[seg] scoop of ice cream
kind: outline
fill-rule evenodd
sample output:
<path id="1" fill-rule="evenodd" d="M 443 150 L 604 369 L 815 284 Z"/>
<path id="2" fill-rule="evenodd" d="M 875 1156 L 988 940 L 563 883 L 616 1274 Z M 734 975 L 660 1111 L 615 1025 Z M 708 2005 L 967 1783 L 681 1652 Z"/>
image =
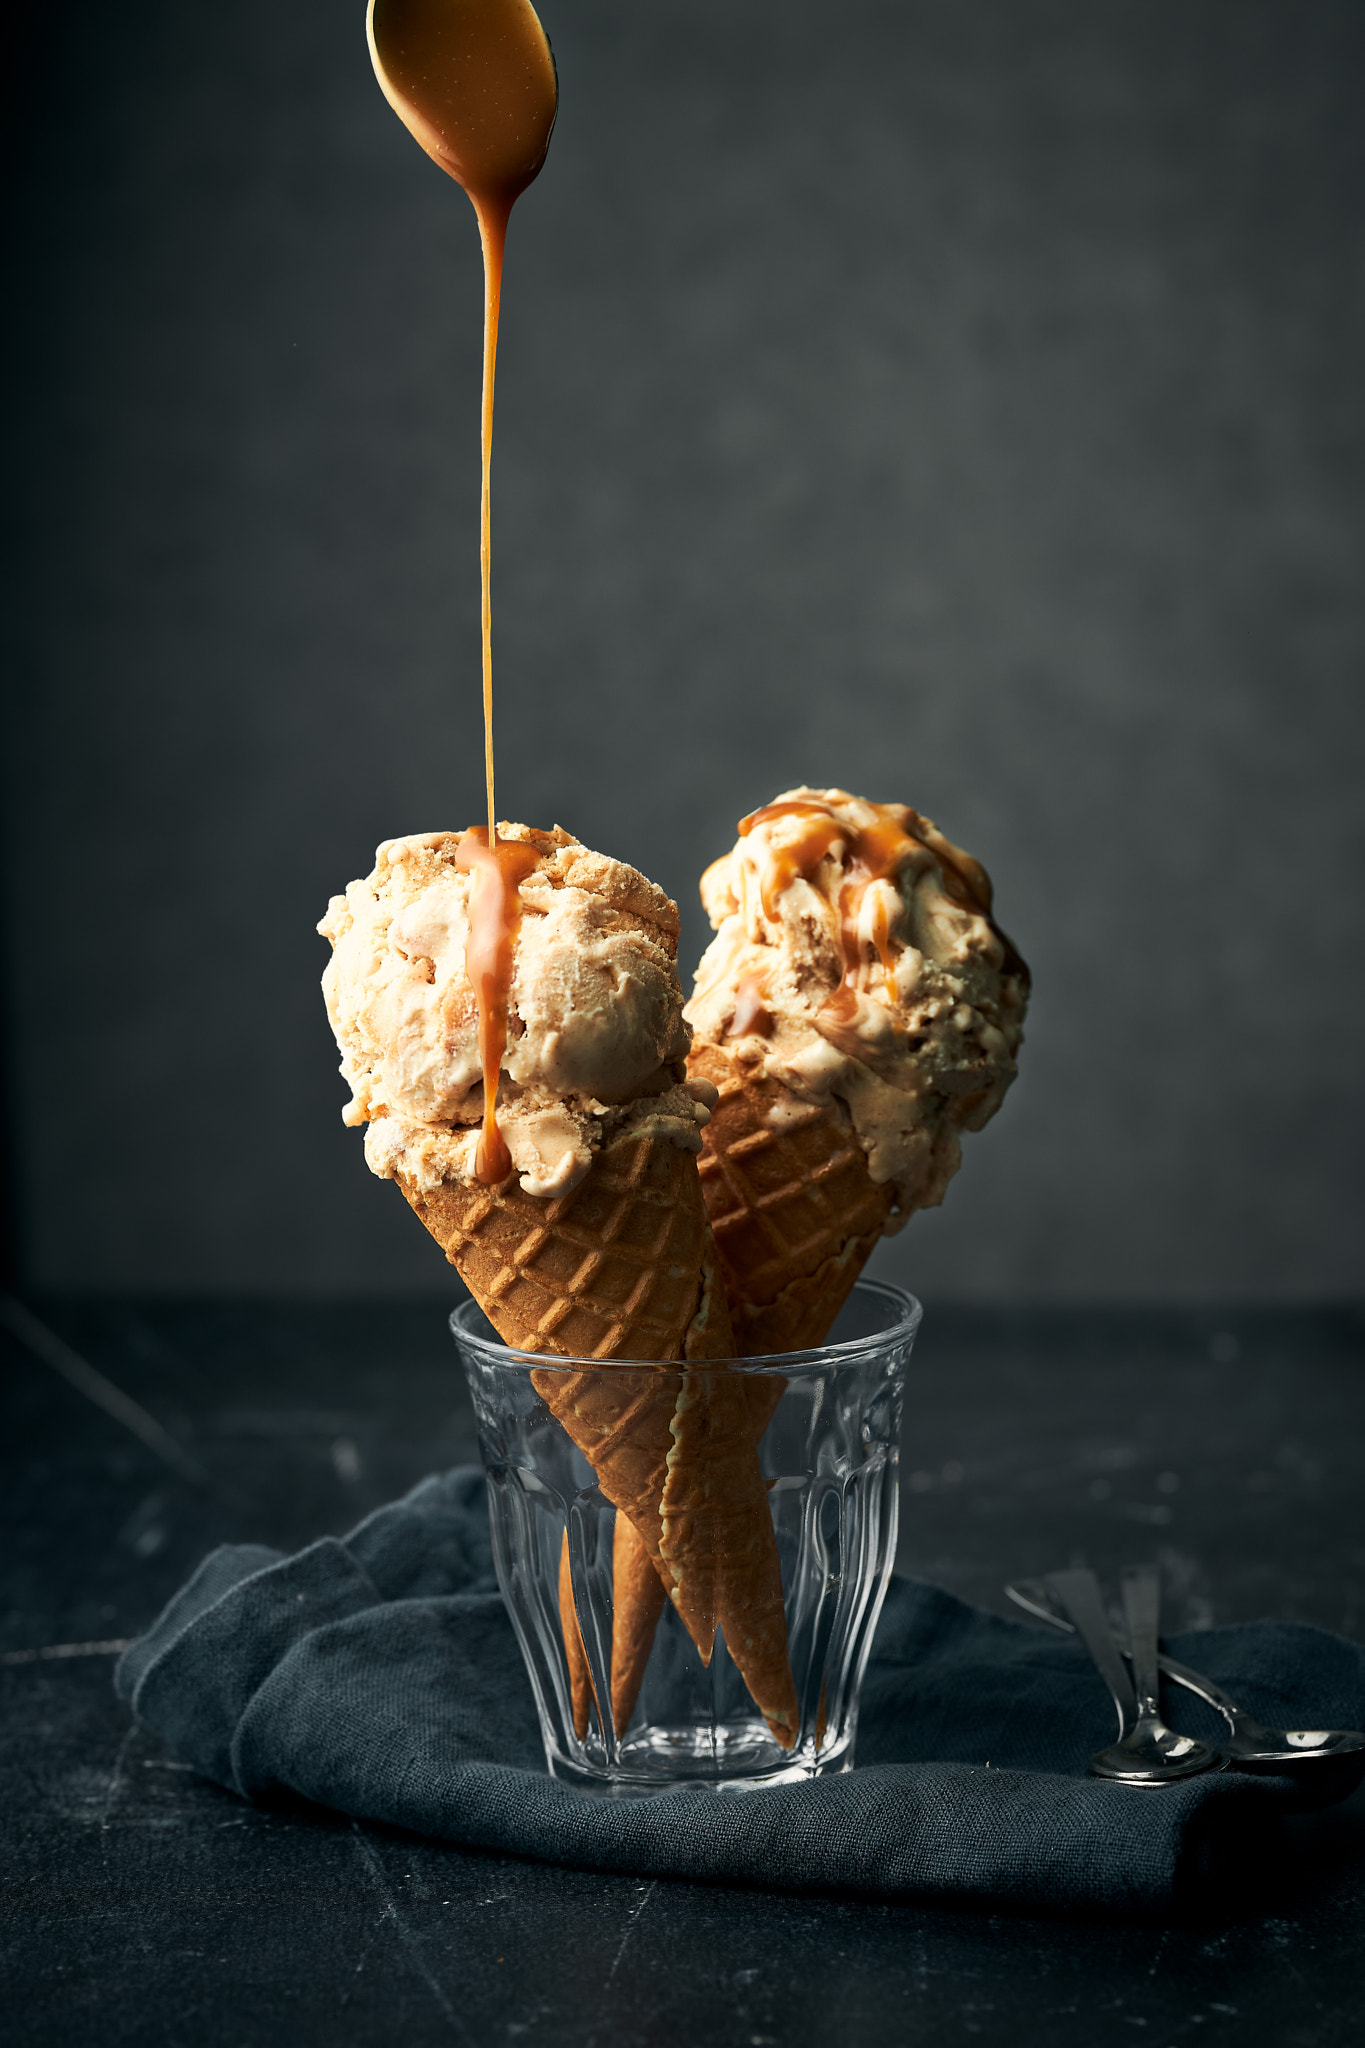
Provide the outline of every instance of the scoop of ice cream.
<path id="1" fill-rule="evenodd" d="M 583 1176 L 605 1135 L 642 1123 L 695 1151 L 707 1112 L 683 1066 L 689 1041 L 675 961 L 678 926 L 676 905 L 635 869 L 588 850 L 559 828 L 547 833 L 510 824 L 499 835 L 533 847 L 537 863 L 519 885 L 520 912 L 509 991 L 508 1031 L 498 1093 L 497 1120 L 526 1193 L 563 1195 Z M 372 873 L 333 899 L 318 929 L 334 946 L 322 987 L 353 1099 L 343 1114 L 349 1124 L 370 1123 L 365 1152 L 374 1171 L 392 1177 L 400 1168 L 424 1186 L 447 1177 L 474 1178 L 474 1129 L 484 1112 L 477 1005 L 465 962 L 473 881 L 455 862 L 461 833 L 415 835 L 380 845 Z"/>
<path id="2" fill-rule="evenodd" d="M 736 847 L 702 876 L 701 896 L 717 935 L 700 962 L 695 993 L 684 1011 L 698 1039 L 715 1043 L 808 1101 L 846 1103 L 875 1181 L 898 1183 L 900 1216 L 937 1203 L 960 1162 L 959 1131 L 980 1129 L 995 1111 L 1014 1076 L 1028 991 L 1027 968 L 991 918 L 991 884 L 978 863 L 907 806 L 871 804 L 840 789 L 790 791 L 742 822 Z"/>

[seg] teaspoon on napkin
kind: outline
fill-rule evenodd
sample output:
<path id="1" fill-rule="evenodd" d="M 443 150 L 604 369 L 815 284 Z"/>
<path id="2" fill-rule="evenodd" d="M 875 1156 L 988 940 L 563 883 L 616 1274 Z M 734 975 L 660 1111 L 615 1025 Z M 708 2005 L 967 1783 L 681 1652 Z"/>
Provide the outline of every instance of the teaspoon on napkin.
<path id="1" fill-rule="evenodd" d="M 1325 1760 L 1365 1754 L 1365 1732 L 1349 1730 L 1275 1729 L 1262 1725 L 1236 1703 L 1224 1689 L 1205 1676 L 1163 1653 L 1159 1655 L 1159 1672 L 1215 1708 L 1228 1725 L 1229 1739 L 1224 1746 L 1229 1761 L 1235 1768 L 1290 1771 Z M 1053 1599 L 1045 1580 L 1029 1579 L 1005 1585 L 1006 1594 L 1027 1613 L 1064 1632 L 1074 1632 L 1074 1624 Z"/>
<path id="2" fill-rule="evenodd" d="M 1061 1608 L 1082 1638 L 1115 1701 L 1120 1721 L 1119 1740 L 1091 1758 L 1090 1770 L 1097 1775 L 1140 1786 L 1157 1786 L 1225 1766 L 1224 1756 L 1207 1745 L 1173 1732 L 1161 1720 L 1158 1707 L 1158 1583 L 1154 1570 L 1124 1574 L 1124 1598 L 1131 1648 L 1132 1680 L 1128 1674 L 1104 1612 L 1097 1579 L 1090 1570 L 1076 1569 L 1048 1575 L 1044 1582 L 1051 1601 Z"/>

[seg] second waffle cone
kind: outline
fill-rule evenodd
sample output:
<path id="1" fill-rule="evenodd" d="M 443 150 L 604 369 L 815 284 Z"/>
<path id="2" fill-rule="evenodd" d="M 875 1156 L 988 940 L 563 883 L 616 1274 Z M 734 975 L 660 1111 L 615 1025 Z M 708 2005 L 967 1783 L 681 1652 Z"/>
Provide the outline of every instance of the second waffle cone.
<path id="1" fill-rule="evenodd" d="M 824 1107 L 805 1102 L 771 1078 L 756 1073 L 719 1045 L 697 1041 L 689 1057 L 689 1074 L 718 1088 L 720 1099 L 703 1134 L 700 1178 L 730 1305 L 737 1351 L 750 1356 L 816 1348 L 822 1344 L 897 1205 L 895 1185 L 873 1183 L 853 1123 L 840 1102 Z"/>

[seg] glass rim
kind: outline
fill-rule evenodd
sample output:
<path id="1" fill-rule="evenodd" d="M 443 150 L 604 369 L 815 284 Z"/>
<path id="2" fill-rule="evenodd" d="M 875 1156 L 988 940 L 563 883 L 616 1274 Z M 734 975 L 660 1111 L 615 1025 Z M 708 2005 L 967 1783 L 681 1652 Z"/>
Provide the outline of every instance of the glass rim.
<path id="1" fill-rule="evenodd" d="M 646 1371 L 720 1371 L 801 1373 L 854 1364 L 880 1351 L 914 1339 L 923 1316 L 923 1304 L 906 1290 L 886 1281 L 859 1279 L 850 1293 L 876 1298 L 896 1311 L 895 1320 L 882 1329 L 868 1335 L 798 1351 L 697 1360 L 573 1357 L 552 1353 L 530 1353 L 509 1345 L 499 1337 L 491 1341 L 468 1326 L 474 1315 L 489 1320 L 473 1296 L 450 1313 L 448 1323 L 457 1344 L 468 1347 L 486 1365 L 500 1369 L 570 1372 L 613 1372 L 628 1368 Z"/>

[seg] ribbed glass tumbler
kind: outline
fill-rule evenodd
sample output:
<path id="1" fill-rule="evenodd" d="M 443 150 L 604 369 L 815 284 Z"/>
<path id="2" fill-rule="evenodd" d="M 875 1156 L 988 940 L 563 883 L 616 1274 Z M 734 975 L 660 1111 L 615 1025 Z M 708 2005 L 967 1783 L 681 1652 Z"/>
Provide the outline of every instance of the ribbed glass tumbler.
<path id="1" fill-rule="evenodd" d="M 472 1391 L 487 1479 L 496 1572 L 530 1675 L 551 1773 L 601 1793 L 642 1794 L 690 1783 L 722 1790 L 786 1783 L 852 1768 L 860 1685 L 895 1554 L 898 1442 L 906 1368 L 921 1314 L 917 1301 L 893 1286 L 860 1281 L 826 1346 L 817 1351 L 689 1365 L 563 1359 L 511 1350 L 471 1301 L 450 1319 Z M 626 1518 L 608 1496 L 625 1497 L 622 1474 L 645 1471 L 679 1401 L 708 1401 L 729 1415 L 742 1399 L 748 1433 L 730 1466 L 748 1495 L 746 1546 L 767 1556 L 767 1578 L 727 1561 L 723 1542 L 712 1544 L 706 1563 L 726 1588 L 708 1662 L 698 1644 L 709 1634 L 663 1596 L 669 1577 L 636 1531 L 644 1524 L 659 1544 L 658 1520 Z M 781 1743 L 745 1681 L 763 1695 L 753 1643 L 761 1640 L 785 1687 L 783 1621 L 796 1711 Z M 700 1526 L 726 1531 L 724 1511 L 705 1523 L 707 1490 L 720 1495 L 722 1467 L 701 1457 L 692 1491 Z M 605 1415 L 613 1452 L 590 1461 L 559 1417 L 585 1442 Z M 763 1523 L 765 1488 L 777 1559 Z"/>

